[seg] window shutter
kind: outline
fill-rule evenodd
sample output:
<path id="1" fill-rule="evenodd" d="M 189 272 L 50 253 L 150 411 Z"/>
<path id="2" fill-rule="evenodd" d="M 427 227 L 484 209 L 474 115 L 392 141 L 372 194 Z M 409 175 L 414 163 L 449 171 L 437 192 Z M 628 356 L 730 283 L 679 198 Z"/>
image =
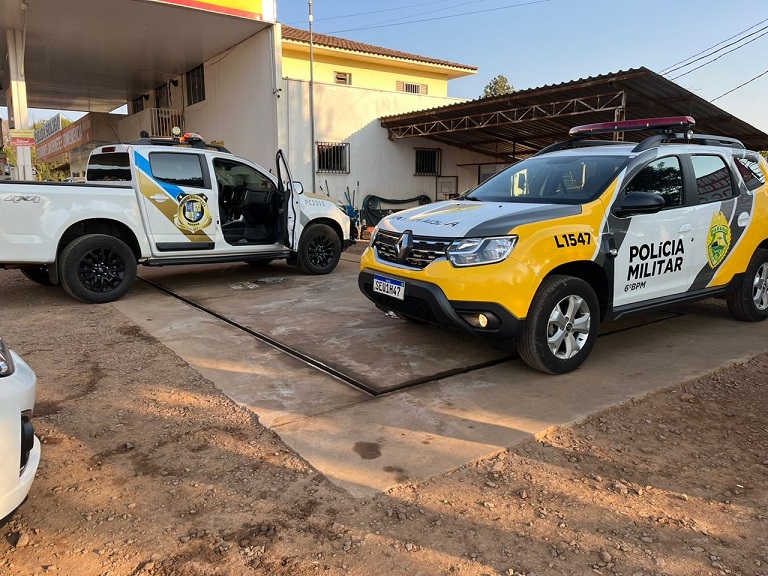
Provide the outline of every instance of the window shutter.
<path id="1" fill-rule="evenodd" d="M 399 80 L 397 80 L 396 83 L 396 90 L 401 92 L 405 91 L 405 84 L 403 81 Z"/>

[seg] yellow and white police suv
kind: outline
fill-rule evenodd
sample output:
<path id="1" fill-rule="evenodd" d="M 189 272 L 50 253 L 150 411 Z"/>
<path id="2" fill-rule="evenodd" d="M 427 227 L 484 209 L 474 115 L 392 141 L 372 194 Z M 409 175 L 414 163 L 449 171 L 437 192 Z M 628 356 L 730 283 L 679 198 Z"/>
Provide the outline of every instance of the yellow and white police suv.
<path id="1" fill-rule="evenodd" d="M 744 321 L 760 321 L 768 317 L 768 163 L 733 138 L 692 134 L 693 119 L 687 116 L 590 125 L 571 129 L 571 141 L 554 145 L 500 173 L 461 198 L 395 213 L 380 221 L 363 256 L 358 283 L 362 292 L 380 308 L 407 319 L 461 328 L 503 346 L 516 342 L 519 354 L 530 367 L 549 373 L 565 373 L 580 367 L 595 345 L 599 323 L 674 303 L 716 296 L 725 298 L 732 316 Z M 658 132 L 638 144 L 584 139 L 590 134 L 633 130 Z"/>

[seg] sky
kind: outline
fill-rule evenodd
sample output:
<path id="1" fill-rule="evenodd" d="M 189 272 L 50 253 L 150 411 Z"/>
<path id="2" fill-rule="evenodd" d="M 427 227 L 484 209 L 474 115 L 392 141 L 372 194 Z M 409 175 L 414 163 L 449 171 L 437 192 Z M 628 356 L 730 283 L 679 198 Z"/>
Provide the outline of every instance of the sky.
<path id="1" fill-rule="evenodd" d="M 502 73 L 516 89 L 529 89 L 643 66 L 664 76 L 761 130 L 768 133 L 768 13 L 766 0 L 742 0 L 733 3 L 720 0 L 445 0 L 390 0 L 384 4 L 357 0 L 313 0 L 314 31 L 389 48 L 478 67 L 478 74 L 449 82 L 449 96 L 476 99 L 493 77 Z M 300 28 L 308 29 L 309 0 L 277 0 L 278 21 Z M 51 117 L 56 111 L 31 110 L 33 121 Z M 66 111 L 64 115 L 74 120 L 82 115 Z M 0 107 L 0 116 L 7 119 L 7 110 Z M 668 74 L 666 70 L 679 66 L 683 67 Z"/>
<path id="2" fill-rule="evenodd" d="M 701 60 L 664 76 L 709 101 L 768 71 L 768 3 L 764 0 L 641 0 L 391 0 L 386 3 L 361 2 L 357 0 L 313 0 L 313 31 L 478 67 L 478 74 L 449 82 L 449 96 L 476 99 L 493 77 L 502 73 L 516 89 L 529 89 L 643 66 L 659 74 L 694 55 Z M 768 73 L 712 103 L 768 133 Z M 298 28 L 308 29 L 308 0 L 277 0 L 278 20 Z M 701 69 L 679 76 L 704 63 Z"/>

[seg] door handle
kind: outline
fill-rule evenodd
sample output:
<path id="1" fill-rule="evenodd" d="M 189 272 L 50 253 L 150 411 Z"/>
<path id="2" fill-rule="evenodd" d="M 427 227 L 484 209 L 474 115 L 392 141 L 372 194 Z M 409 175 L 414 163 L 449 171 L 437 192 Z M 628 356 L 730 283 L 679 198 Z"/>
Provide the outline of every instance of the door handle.
<path id="1" fill-rule="evenodd" d="M 159 203 L 166 201 L 168 199 L 167 195 L 159 194 L 161 193 L 157 193 L 149 197 L 152 200 Z"/>
<path id="2" fill-rule="evenodd" d="M 689 232 L 693 229 L 691 224 L 685 224 L 680 227 L 678 231 L 680 234 L 684 234 Z"/>

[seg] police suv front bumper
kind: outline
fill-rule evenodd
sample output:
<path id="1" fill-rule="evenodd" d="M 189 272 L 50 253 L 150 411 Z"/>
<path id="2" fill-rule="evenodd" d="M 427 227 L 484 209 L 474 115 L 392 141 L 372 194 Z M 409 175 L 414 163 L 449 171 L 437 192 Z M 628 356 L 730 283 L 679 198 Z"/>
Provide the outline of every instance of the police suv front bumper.
<path id="1" fill-rule="evenodd" d="M 488 302 L 450 301 L 437 285 L 364 268 L 359 274 L 358 283 L 360 290 L 381 310 L 386 312 L 391 311 L 400 316 L 432 324 L 465 330 L 485 340 L 499 344 L 516 338 L 522 329 L 525 320 L 516 317 L 500 304 Z M 404 284 L 403 300 L 374 291 L 374 275 L 387 278 Z"/>

